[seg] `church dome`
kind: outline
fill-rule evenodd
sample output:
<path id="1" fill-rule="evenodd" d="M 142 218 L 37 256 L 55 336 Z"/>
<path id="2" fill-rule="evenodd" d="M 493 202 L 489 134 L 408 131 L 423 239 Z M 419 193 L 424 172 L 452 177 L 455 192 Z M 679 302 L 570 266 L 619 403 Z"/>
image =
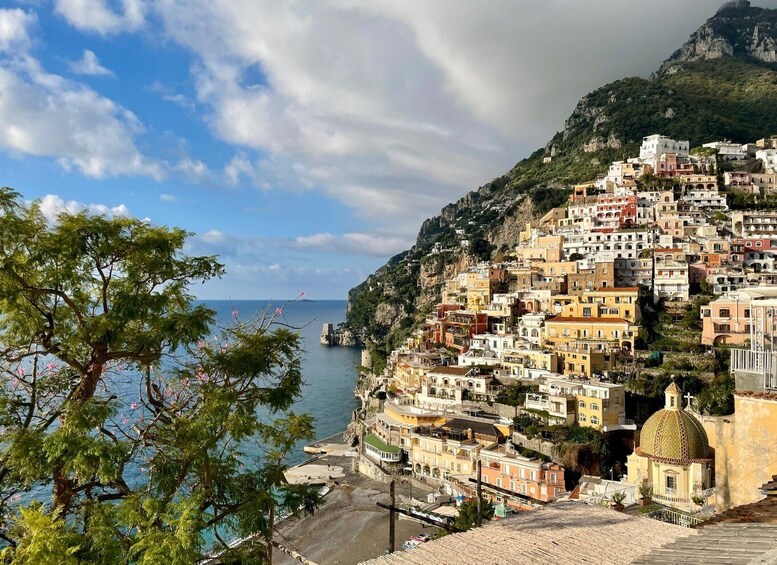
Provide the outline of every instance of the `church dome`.
<path id="1" fill-rule="evenodd" d="M 665 390 L 666 402 L 665 408 L 652 415 L 645 423 L 640 434 L 640 445 L 635 451 L 640 455 L 663 462 L 685 464 L 695 461 L 710 459 L 710 449 L 707 435 L 701 423 L 692 415 L 681 408 L 681 391 L 674 382 Z"/>

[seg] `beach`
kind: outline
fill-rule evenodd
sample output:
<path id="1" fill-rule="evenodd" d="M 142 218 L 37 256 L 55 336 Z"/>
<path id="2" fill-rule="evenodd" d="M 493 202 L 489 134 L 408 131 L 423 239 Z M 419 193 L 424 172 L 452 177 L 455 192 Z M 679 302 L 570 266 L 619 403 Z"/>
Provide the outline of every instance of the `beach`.
<path id="1" fill-rule="evenodd" d="M 316 563 L 323 565 L 353 565 L 382 555 L 388 551 L 389 512 L 377 506 L 377 502 L 389 503 L 389 485 L 371 479 L 352 470 L 354 458 L 343 455 L 341 450 L 334 449 L 334 454 L 322 455 L 293 469 L 300 476 L 307 476 L 305 466 L 310 465 L 314 469 L 328 468 L 335 469 L 342 468 L 343 476 L 326 482 L 330 489 L 322 506 L 311 516 L 293 516 L 278 524 L 274 539 L 280 544 L 295 550 Z M 406 518 L 396 520 L 396 549 L 400 550 L 402 544 L 411 537 L 424 532 L 433 533 L 437 528 Z M 406 497 L 425 498 L 430 491 L 398 478 L 395 489 L 397 498 Z M 273 560 L 276 565 L 292 565 L 299 562 L 276 549 Z"/>

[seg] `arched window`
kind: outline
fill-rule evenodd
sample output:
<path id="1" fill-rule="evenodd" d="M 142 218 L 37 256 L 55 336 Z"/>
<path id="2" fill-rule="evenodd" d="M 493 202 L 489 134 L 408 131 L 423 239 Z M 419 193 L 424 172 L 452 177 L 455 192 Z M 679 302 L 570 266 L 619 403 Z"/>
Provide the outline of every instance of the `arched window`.
<path id="1" fill-rule="evenodd" d="M 579 401 L 578 407 L 580 408 L 584 408 L 586 407 L 586 403 L 583 401 Z"/>

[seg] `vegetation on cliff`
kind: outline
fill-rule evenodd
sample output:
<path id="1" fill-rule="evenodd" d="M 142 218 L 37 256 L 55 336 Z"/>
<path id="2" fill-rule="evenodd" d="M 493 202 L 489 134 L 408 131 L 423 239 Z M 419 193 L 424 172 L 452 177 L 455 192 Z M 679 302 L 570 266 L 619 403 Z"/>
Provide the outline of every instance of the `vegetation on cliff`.
<path id="1" fill-rule="evenodd" d="M 503 224 L 519 219 L 537 217 L 566 201 L 570 186 L 602 175 L 610 162 L 637 154 L 642 137 L 656 133 L 689 140 L 692 147 L 715 140 L 751 141 L 777 132 L 777 65 L 768 62 L 767 48 L 774 40 L 777 11 L 752 8 L 743 1 L 719 11 L 649 79 L 633 77 L 610 83 L 583 97 L 561 130 L 546 145 L 515 165 L 511 170 L 463 197 L 423 224 L 413 248 L 397 256 L 349 293 L 348 324 L 355 329 L 364 329 L 369 342 L 385 351 L 400 343 L 430 304 L 439 299 L 440 280 L 428 285 L 420 279 L 420 266 L 433 251 L 443 251 L 439 272 L 468 255 L 472 262 L 504 254 L 518 239 L 504 236 Z M 754 26 L 760 26 L 761 44 L 751 49 L 739 34 L 753 33 Z M 464 230 L 470 246 L 461 246 L 457 229 Z M 723 41 L 732 46 L 719 54 L 713 49 Z"/>

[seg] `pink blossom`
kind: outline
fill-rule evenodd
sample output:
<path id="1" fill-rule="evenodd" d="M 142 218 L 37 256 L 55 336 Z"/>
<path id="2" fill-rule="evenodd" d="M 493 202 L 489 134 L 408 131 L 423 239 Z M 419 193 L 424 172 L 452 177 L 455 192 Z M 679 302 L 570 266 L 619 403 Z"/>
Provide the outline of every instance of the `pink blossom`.
<path id="1" fill-rule="evenodd" d="M 19 379 L 15 378 L 14 378 L 11 383 L 13 388 L 17 388 L 19 384 Z"/>
<path id="2" fill-rule="evenodd" d="M 169 397 L 174 395 L 175 394 L 173 390 L 171 388 L 167 388 L 165 391 L 165 396 L 167 396 Z"/>
<path id="3" fill-rule="evenodd" d="M 121 420 L 123 425 L 127 425 L 130 421 L 129 419 L 125 418 Z"/>
<path id="4" fill-rule="evenodd" d="M 52 370 L 53 370 L 57 368 L 57 365 L 54 363 L 50 363 L 47 365 L 47 369 Z"/>
<path id="5" fill-rule="evenodd" d="M 21 367 L 17 370 L 17 374 L 21 376 L 24 376 L 26 373 L 25 369 Z"/>
<path id="6" fill-rule="evenodd" d="M 275 309 L 275 314 L 280 316 L 281 315 L 283 314 L 283 309 L 279 307 Z"/>
<path id="7" fill-rule="evenodd" d="M 138 408 L 138 404 L 134 402 L 130 404 L 130 408 L 133 410 L 136 410 Z"/>
<path id="8" fill-rule="evenodd" d="M 305 296 L 305 292 L 303 291 L 300 292 L 300 297 L 304 297 Z"/>
<path id="9" fill-rule="evenodd" d="M 197 345 L 198 349 L 202 350 L 203 349 L 206 347 L 206 344 L 204 340 L 198 340 Z"/>
<path id="10" fill-rule="evenodd" d="M 239 313 L 237 309 L 233 309 L 232 312 L 232 316 L 233 318 L 237 318 L 239 314 Z"/>

